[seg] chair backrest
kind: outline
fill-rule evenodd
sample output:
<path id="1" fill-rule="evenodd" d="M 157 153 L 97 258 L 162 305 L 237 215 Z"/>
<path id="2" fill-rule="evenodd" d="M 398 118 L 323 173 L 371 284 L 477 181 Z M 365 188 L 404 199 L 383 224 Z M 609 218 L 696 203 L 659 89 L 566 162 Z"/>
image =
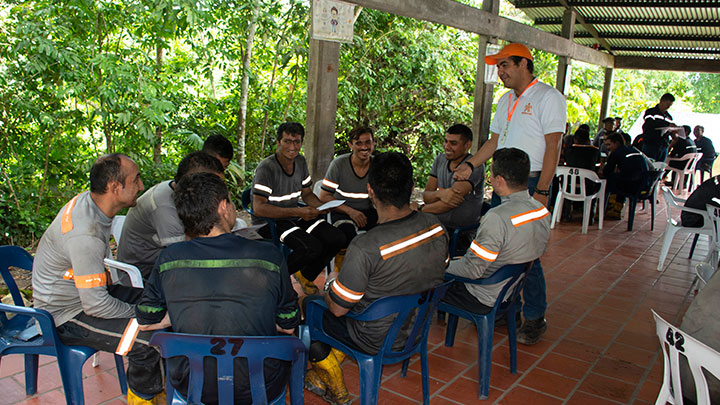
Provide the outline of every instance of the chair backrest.
<path id="1" fill-rule="evenodd" d="M 669 187 L 665 186 L 662 186 L 662 190 L 664 198 L 667 207 L 667 211 L 668 221 L 672 218 L 670 209 L 673 208 L 678 209 L 682 209 L 685 202 L 685 199 L 680 198 L 674 195 Z"/>
<path id="2" fill-rule="evenodd" d="M 264 361 L 267 357 L 291 362 L 290 392 L 292 404 L 302 403 L 304 373 L 306 365 L 307 350 L 298 338 L 289 336 L 259 337 L 216 336 L 158 332 L 151 337 L 150 344 L 160 346 L 162 358 L 168 358 L 178 356 L 188 357 L 190 371 L 187 402 L 194 404 L 200 403 L 203 385 L 204 360 L 207 356 L 217 358 L 217 369 L 218 399 L 220 404 L 233 403 L 234 387 L 234 358 L 247 358 L 253 404 L 267 404 L 264 370 Z M 168 381 L 168 393 L 172 390 Z"/>
<path id="3" fill-rule="evenodd" d="M 672 161 L 681 162 L 685 162 L 685 166 L 682 170 L 685 172 L 694 172 L 696 166 L 699 161 L 702 157 L 702 153 L 688 153 L 679 158 L 673 158 L 667 157 L 666 164 Z"/>
<path id="4" fill-rule="evenodd" d="M 111 228 L 111 233 L 115 241 L 117 246 L 119 247 L 119 245 L 126 216 L 122 215 L 115 215 L 113 218 Z"/>
<path id="5" fill-rule="evenodd" d="M 673 398 L 675 404 L 683 404 L 682 387 L 679 369 L 679 357 L 681 352 L 687 359 L 695 384 L 698 405 L 710 404 L 710 400 L 707 382 L 703 373 L 703 369 L 720 379 L 720 354 L 683 331 L 667 322 L 656 313 L 652 311 L 656 324 L 656 332 L 663 350 L 664 364 L 664 372 L 663 385 L 660 392 L 660 397 L 665 396 L 669 398 L 659 398 L 662 402 Z M 670 383 L 672 383 L 672 388 L 670 391 Z"/>
<path id="6" fill-rule="evenodd" d="M 33 259 L 31 255 L 24 249 L 18 246 L 6 245 L 0 247 L 0 273 L 4 282 L 7 286 L 12 297 L 14 304 L 18 306 L 24 306 L 24 302 L 22 296 L 16 283 L 10 272 L 10 267 L 14 267 L 26 270 L 30 272 L 32 271 Z"/>
<path id="7" fill-rule="evenodd" d="M 244 210 L 252 215 L 254 215 L 254 213 L 252 209 L 251 194 L 251 188 L 250 188 L 243 190 L 243 191 L 241 195 L 241 204 Z"/>
<path id="8" fill-rule="evenodd" d="M 654 171 L 664 171 L 667 166 L 667 163 L 663 162 L 655 162 L 654 161 L 653 166 Z"/>
<path id="9" fill-rule="evenodd" d="M 376 300 L 362 312 L 356 315 L 350 315 L 353 319 L 361 321 L 372 321 L 381 319 L 391 315 L 397 315 L 388 331 L 378 354 L 383 358 L 383 362 L 394 363 L 399 358 L 405 358 L 410 354 L 415 352 L 426 339 L 432 316 L 439 302 L 444 296 L 448 288 L 452 282 L 446 282 L 421 293 L 386 297 Z M 393 345 L 408 319 L 414 317 L 410 327 L 410 331 L 406 342 L 401 350 L 393 350 Z"/>
<path id="10" fill-rule="evenodd" d="M 587 194 L 585 179 L 600 183 L 599 177 L 596 173 L 590 170 L 579 168 L 564 166 L 558 166 L 556 170 L 556 174 L 559 178 L 560 186 L 560 191 L 566 199 L 577 199 L 581 200 L 587 197 L 593 196 L 599 193 L 599 190 L 593 194 Z"/>

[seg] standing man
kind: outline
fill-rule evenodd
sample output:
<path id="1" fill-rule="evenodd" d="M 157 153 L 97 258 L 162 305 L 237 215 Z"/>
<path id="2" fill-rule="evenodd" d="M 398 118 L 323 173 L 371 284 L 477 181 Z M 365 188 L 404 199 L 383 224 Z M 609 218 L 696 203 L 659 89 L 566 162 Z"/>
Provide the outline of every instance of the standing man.
<path id="1" fill-rule="evenodd" d="M 318 290 L 313 282 L 322 270 L 339 251 L 346 246 L 346 239 L 343 233 L 318 216 L 322 213 L 315 208 L 323 204 L 312 191 L 312 182 L 305 159 L 300 153 L 304 136 L 304 128 L 300 123 L 289 122 L 279 125 L 277 131 L 277 146 L 276 153 L 263 160 L 256 168 L 252 187 L 252 202 L 255 215 L 262 217 L 275 218 L 280 241 L 293 250 L 288 259 L 288 269 L 297 278 L 306 294 L 315 294 Z M 269 224 L 258 230 L 263 237 L 270 237 Z M 297 205 L 300 198 L 308 205 L 301 207 Z"/>
<path id="2" fill-rule="evenodd" d="M 491 134 L 490 138 L 473 157 L 457 168 L 455 179 L 467 179 L 474 168 L 487 161 L 497 149 L 515 147 L 529 154 L 531 165 L 528 189 L 531 196 L 546 206 L 550 193 L 550 188 L 558 162 L 562 136 L 565 128 L 567 115 L 565 97 L 554 88 L 538 81 L 533 75 L 533 58 L 528 48 L 521 44 L 512 43 L 505 46 L 498 54 L 487 56 L 484 62 L 497 65 L 499 77 L 510 91 L 500 97 L 490 129 Z M 523 310 L 525 320 L 518 334 L 518 342 L 525 344 L 536 344 L 547 328 L 544 316 L 547 307 L 545 281 L 539 259 L 537 260 L 528 274 L 527 282 L 523 292 L 524 303 Z M 493 192 L 492 206 L 500 205 L 500 196 Z"/>
<path id="3" fill-rule="evenodd" d="M 397 152 L 387 152 L 374 157 L 370 167 L 367 191 L 377 210 L 379 218 L 377 226 L 352 240 L 348 248 L 346 258 L 337 279 L 332 282 L 324 300 L 330 310 L 323 315 L 323 328 L 332 336 L 351 348 L 369 354 L 378 354 L 392 321 L 391 317 L 373 321 L 357 321 L 343 316 L 350 311 L 361 312 L 376 300 L 383 297 L 419 293 L 442 283 L 447 256 L 448 236 L 435 216 L 413 211 L 409 205 L 413 184 L 411 163 L 407 157 Z M 345 356 L 339 351 L 322 342 L 316 341 L 311 344 L 309 354 L 313 369 L 306 373 L 305 385 L 310 391 L 322 396 L 329 402 L 336 404 L 350 403 L 350 398 L 346 389 L 340 364 Z M 406 340 L 410 331 L 406 325 L 398 335 L 398 340 Z M 322 299 L 319 295 L 307 299 Z"/>
<path id="4" fill-rule="evenodd" d="M 138 324 L 134 318 L 134 306 L 143 290 L 119 285 L 109 285 L 105 270 L 104 259 L 110 251 L 109 242 L 112 219 L 122 209 L 135 205 L 138 193 L 144 189 L 137 166 L 130 158 L 122 154 L 109 154 L 96 159 L 90 171 L 90 190 L 77 195 L 65 205 L 43 235 L 37 249 L 32 272 L 34 307 L 46 310 L 53 315 L 60 340 L 67 345 L 84 345 L 98 350 L 126 355 L 128 359 L 127 379 L 128 387 L 128 404 L 160 404 L 165 402 L 159 352 L 148 345 L 152 332 L 138 332 Z"/>
<path id="5" fill-rule="evenodd" d="M 207 153 L 200 151 L 195 151 L 183 158 L 178 166 L 174 180 L 168 180 L 157 184 L 149 189 L 137 199 L 137 204 L 128 211 L 118 245 L 117 256 L 119 260 L 136 266 L 141 272 L 144 279 L 148 279 L 157 258 L 162 250 L 173 243 L 185 241 L 185 233 L 182 222 L 178 216 L 173 198 L 177 184 L 186 174 L 200 172 L 212 173 L 219 177 L 223 176 L 224 170 L 219 160 Z"/>
<path id="6" fill-rule="evenodd" d="M 456 124 L 447 129 L 443 145 L 445 153 L 438 155 L 433 164 L 423 195 L 424 205 L 418 205 L 417 209 L 423 212 L 435 214 L 451 235 L 455 228 L 478 223 L 480 219 L 483 201 L 483 192 L 485 168 L 483 163 L 477 166 L 467 180 L 457 182 L 453 177 L 453 171 L 473 156 L 468 152 L 472 144 L 472 132 L 470 128 L 462 124 Z"/>
<path id="7" fill-rule="evenodd" d="M 665 161 L 668 153 L 668 148 L 670 141 L 666 131 L 659 128 L 673 126 L 672 117 L 667 110 L 671 107 L 675 100 L 674 96 L 668 92 L 662 95 L 659 103 L 654 107 L 646 110 L 643 115 L 644 119 L 642 137 L 643 141 L 642 146 L 642 152 L 649 157 L 659 162 Z"/>
<path id="8" fill-rule="evenodd" d="M 248 240 L 230 233 L 236 218 L 235 206 L 230 199 L 226 185 L 220 177 L 209 173 L 195 173 L 184 176 L 180 181 L 174 194 L 178 214 L 183 223 L 188 240 L 170 246 L 161 252 L 142 297 L 136 308 L 136 314 L 142 330 L 152 330 L 171 326 L 173 332 L 229 336 L 276 336 L 278 332 L 291 333 L 300 321 L 296 294 L 292 287 L 283 256 L 279 249 L 270 243 Z M 267 398 L 273 399 L 282 393 L 288 379 L 289 364 L 276 360 L 266 360 L 265 371 Z M 180 357 L 168 358 L 170 383 L 186 396 L 188 388 L 189 370 L 187 359 Z M 247 365 L 237 362 L 235 375 L 240 382 L 234 386 L 234 398 L 237 403 L 250 403 L 252 399 L 249 386 Z M 205 367 L 205 381 L 202 398 L 203 403 L 218 403 L 216 370 L 214 363 Z"/>

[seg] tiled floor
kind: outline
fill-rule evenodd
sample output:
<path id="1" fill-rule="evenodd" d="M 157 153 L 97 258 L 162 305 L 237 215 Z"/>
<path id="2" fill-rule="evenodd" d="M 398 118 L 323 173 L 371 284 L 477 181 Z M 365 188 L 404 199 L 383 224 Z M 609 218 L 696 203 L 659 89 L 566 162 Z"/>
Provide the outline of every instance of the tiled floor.
<path id="1" fill-rule="evenodd" d="M 692 261 L 687 259 L 690 238 L 678 236 L 672 246 L 663 273 L 656 270 L 666 216 L 663 205 L 658 204 L 654 231 L 650 231 L 650 215 L 640 211 L 636 216 L 634 232 L 626 232 L 627 221 L 606 221 L 602 232 L 592 225 L 587 235 L 580 234 L 580 222 L 561 223 L 552 232 L 548 248 L 542 260 L 546 276 L 548 293 L 548 331 L 539 344 L 529 347 L 518 344 L 518 374 L 509 373 L 508 345 L 505 326 L 495 331 L 490 397 L 485 403 L 510 404 L 603 404 L 614 403 L 641 404 L 654 403 L 662 378 L 662 364 L 650 308 L 654 309 L 667 320 L 678 325 L 693 296 L 694 265 L 707 253 L 706 239 L 701 238 Z M 432 403 L 464 404 L 477 402 L 477 340 L 474 326 L 461 320 L 454 348 L 444 347 L 444 325 L 434 322 L 429 339 L 430 390 Z M 39 395 L 25 398 L 22 357 L 15 355 L 3 357 L 0 367 L 0 403 L 64 403 L 58 371 L 51 359 L 45 359 L 40 369 Z M 390 404 L 417 403 L 422 401 L 419 359 L 414 359 L 407 377 L 402 379 L 399 366 L 389 366 L 384 369 L 379 402 Z M 103 354 L 98 369 L 85 365 L 85 396 L 87 403 L 122 403 L 111 356 Z M 358 369 L 353 361 L 346 360 L 343 366 L 348 389 L 356 396 L 359 389 Z M 305 399 L 308 404 L 324 403 L 319 397 L 306 392 Z"/>

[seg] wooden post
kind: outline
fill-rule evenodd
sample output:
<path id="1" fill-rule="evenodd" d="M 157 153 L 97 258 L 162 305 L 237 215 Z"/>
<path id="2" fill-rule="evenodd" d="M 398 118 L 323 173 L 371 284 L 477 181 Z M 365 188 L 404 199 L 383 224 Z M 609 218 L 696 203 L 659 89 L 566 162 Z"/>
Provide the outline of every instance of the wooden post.
<path id="1" fill-rule="evenodd" d="M 614 70 L 613 68 L 605 68 L 605 77 L 602 96 L 601 106 L 599 119 L 598 128 L 602 128 L 602 120 L 607 117 L 609 112 L 611 101 L 612 89 Z"/>
<path id="2" fill-rule="evenodd" d="M 334 156 L 334 144 L 337 107 L 338 74 L 340 43 L 310 39 L 307 86 L 306 127 L 306 134 L 304 140 L 304 152 L 313 181 L 323 178 L 328 167 Z"/>
<path id="3" fill-rule="evenodd" d="M 570 86 L 571 74 L 571 65 L 572 63 L 570 57 L 563 55 L 558 55 L 558 66 L 556 82 L 556 89 L 566 95 Z M 574 30 L 576 13 L 570 9 L 566 9 L 563 15 L 562 36 L 572 41 L 574 36 Z"/>

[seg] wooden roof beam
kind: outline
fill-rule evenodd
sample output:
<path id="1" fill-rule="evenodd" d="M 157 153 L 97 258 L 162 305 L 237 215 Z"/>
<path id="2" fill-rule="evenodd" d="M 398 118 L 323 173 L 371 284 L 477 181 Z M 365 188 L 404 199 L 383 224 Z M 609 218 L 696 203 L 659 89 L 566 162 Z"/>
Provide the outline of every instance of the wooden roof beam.
<path id="1" fill-rule="evenodd" d="M 615 56 L 615 69 L 622 69 L 657 70 L 670 71 L 693 72 L 720 73 L 720 60 L 696 59 L 674 58 L 641 57 L 637 56 Z"/>
<path id="2" fill-rule="evenodd" d="M 602 7 L 606 8 L 611 7 L 649 7 L 656 8 L 660 7 L 683 8 L 705 8 L 720 7 L 720 0 L 694 1 L 685 0 L 681 3 L 676 0 L 668 0 L 660 1 L 656 0 L 651 2 L 634 0 L 614 0 L 611 2 L 605 0 L 601 1 L 595 0 L 568 0 L 569 5 L 575 7 Z M 563 1 L 541 0 L 516 0 L 512 2 L 516 8 L 520 9 L 525 8 L 535 8 L 560 7 Z"/>
<path id="3" fill-rule="evenodd" d="M 589 17 L 584 19 L 586 23 L 594 25 L 619 25 L 636 26 L 640 25 L 645 26 L 669 26 L 692 27 L 706 27 L 711 28 L 720 27 L 720 20 L 699 20 L 659 19 L 650 19 L 646 18 L 642 19 L 626 18 Z M 562 17 L 553 17 L 551 18 L 539 18 L 534 21 L 535 25 L 562 25 Z"/>

